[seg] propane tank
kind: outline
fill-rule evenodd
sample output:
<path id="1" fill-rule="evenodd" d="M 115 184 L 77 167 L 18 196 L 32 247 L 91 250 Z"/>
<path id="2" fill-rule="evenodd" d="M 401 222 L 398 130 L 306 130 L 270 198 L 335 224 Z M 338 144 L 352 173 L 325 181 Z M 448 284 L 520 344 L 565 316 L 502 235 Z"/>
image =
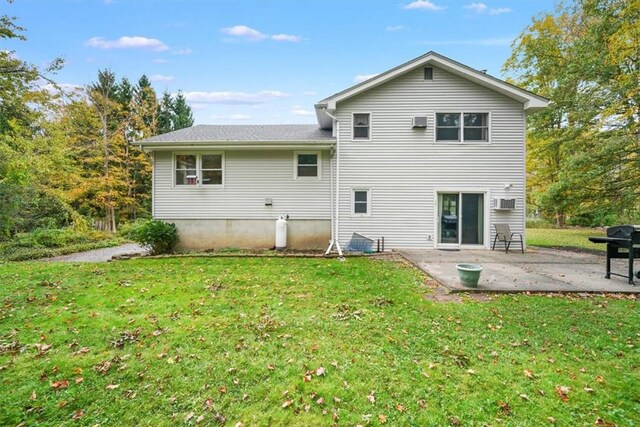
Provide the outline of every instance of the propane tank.
<path id="1" fill-rule="evenodd" d="M 276 226 L 275 249 L 278 250 L 282 250 L 286 249 L 287 241 L 287 223 L 286 219 L 281 215 L 276 222 Z"/>

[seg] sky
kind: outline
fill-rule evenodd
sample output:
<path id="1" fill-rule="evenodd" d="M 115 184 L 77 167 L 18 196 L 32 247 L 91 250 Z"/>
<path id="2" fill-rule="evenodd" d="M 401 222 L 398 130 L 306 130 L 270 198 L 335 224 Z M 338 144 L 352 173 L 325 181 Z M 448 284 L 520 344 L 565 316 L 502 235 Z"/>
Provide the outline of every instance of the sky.
<path id="1" fill-rule="evenodd" d="M 138 0 L 16 0 L 11 4 L 0 2 L 0 13 L 18 17 L 18 24 L 26 28 L 27 41 L 3 41 L 2 49 L 13 50 L 19 58 L 43 67 L 56 57 L 64 58 L 65 66 L 53 79 L 64 87 L 85 86 L 96 80 L 98 71 L 107 68 L 135 83 L 143 73 L 149 77 L 158 93 L 182 91 L 192 108 L 196 124 L 250 124 L 315 123 L 314 105 L 317 101 L 432 50 L 464 64 L 502 78 L 501 66 L 510 55 L 512 42 L 536 15 L 554 11 L 554 0 L 367 0 L 325 0 L 321 1 L 293 0 L 250 1 L 238 0 Z"/>

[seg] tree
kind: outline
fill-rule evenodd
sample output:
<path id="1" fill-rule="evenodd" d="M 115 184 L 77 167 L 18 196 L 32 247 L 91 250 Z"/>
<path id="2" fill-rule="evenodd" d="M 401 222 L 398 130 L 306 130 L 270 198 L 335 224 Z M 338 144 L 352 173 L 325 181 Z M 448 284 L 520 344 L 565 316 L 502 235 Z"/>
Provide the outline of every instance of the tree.
<path id="1" fill-rule="evenodd" d="M 512 54 L 503 68 L 516 83 L 549 98 L 552 102 L 549 108 L 528 118 L 528 162 L 530 203 L 538 207 L 545 216 L 554 218 L 562 226 L 567 216 L 584 224 L 602 224 L 618 219 L 634 218 L 640 211 L 639 197 L 640 185 L 640 145 L 637 138 L 640 118 L 640 34 L 637 23 L 640 18 L 640 0 L 582 0 L 559 5 L 555 13 L 536 17 L 514 42 Z"/>
<path id="2" fill-rule="evenodd" d="M 169 93 L 165 90 L 163 93 L 162 98 L 159 104 L 157 116 L 158 120 L 158 134 L 163 134 L 174 130 L 174 102 Z"/>
<path id="3" fill-rule="evenodd" d="M 90 85 L 88 89 L 88 95 L 97 113 L 101 123 L 101 130 L 103 157 L 103 170 L 104 190 L 100 197 L 103 201 L 106 227 L 109 231 L 116 232 L 116 225 L 115 210 L 111 192 L 112 183 L 111 185 L 110 166 L 110 155 L 111 151 L 110 142 L 110 120 L 116 109 L 117 105 L 114 99 L 116 90 L 115 81 L 115 74 L 109 70 L 105 69 L 98 72 L 98 81 Z"/>
<path id="4" fill-rule="evenodd" d="M 173 122 L 173 126 L 172 130 L 177 130 L 193 126 L 194 121 L 191 108 L 187 103 L 181 91 L 177 93 L 173 106 L 173 113 L 174 117 Z"/>

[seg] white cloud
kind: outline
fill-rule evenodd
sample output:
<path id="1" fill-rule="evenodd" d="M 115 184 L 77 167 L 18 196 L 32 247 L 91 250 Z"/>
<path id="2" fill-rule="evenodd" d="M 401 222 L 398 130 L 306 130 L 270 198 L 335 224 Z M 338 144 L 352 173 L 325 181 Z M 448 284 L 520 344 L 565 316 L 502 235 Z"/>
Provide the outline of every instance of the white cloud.
<path id="1" fill-rule="evenodd" d="M 244 38 L 249 40 L 256 41 L 267 39 L 268 35 L 264 34 L 259 31 L 244 25 L 237 25 L 232 27 L 227 28 L 223 28 L 221 31 L 226 34 L 231 36 Z"/>
<path id="2" fill-rule="evenodd" d="M 314 111 L 305 110 L 302 106 L 296 105 L 292 107 L 291 115 L 292 114 L 298 116 L 308 116 L 315 115 Z"/>
<path id="3" fill-rule="evenodd" d="M 152 60 L 153 63 L 160 64 L 168 63 L 168 60 L 161 58 L 157 58 Z"/>
<path id="4" fill-rule="evenodd" d="M 308 96 L 316 96 L 317 94 L 317 92 L 313 91 L 307 91 L 303 92 L 303 95 Z"/>
<path id="5" fill-rule="evenodd" d="M 153 51 L 165 51 L 170 48 L 161 41 L 157 39 L 138 36 L 123 36 L 116 40 L 108 40 L 102 37 L 93 37 L 86 41 L 86 45 L 101 49 L 125 49 L 130 48 L 145 49 L 149 49 Z"/>
<path id="6" fill-rule="evenodd" d="M 510 46 L 514 38 L 491 38 L 479 39 L 457 40 L 440 40 L 426 41 L 420 42 L 420 44 L 434 46 L 453 46 L 457 45 L 496 46 Z"/>
<path id="7" fill-rule="evenodd" d="M 41 84 L 40 87 L 50 93 L 55 94 L 61 91 L 65 94 L 78 94 L 84 91 L 84 87 L 80 85 L 71 83 L 61 83 L 53 84 L 51 83 Z"/>
<path id="8" fill-rule="evenodd" d="M 192 50 L 189 48 L 185 48 L 187 49 L 177 49 L 172 51 L 171 54 L 174 55 L 188 55 L 192 54 Z"/>
<path id="9" fill-rule="evenodd" d="M 468 5 L 466 5 L 462 8 L 470 10 L 477 13 L 483 13 L 488 8 L 486 4 L 482 3 L 472 3 Z"/>
<path id="10" fill-rule="evenodd" d="M 149 80 L 151 81 L 160 82 L 169 82 L 174 80 L 176 78 L 173 76 L 169 76 L 157 74 L 149 76 Z"/>
<path id="11" fill-rule="evenodd" d="M 404 6 L 404 9 L 422 9 L 426 10 L 435 11 L 446 9 L 446 7 L 441 6 L 437 6 L 437 5 L 428 0 L 416 0 Z"/>
<path id="12" fill-rule="evenodd" d="M 225 34 L 251 41 L 261 41 L 267 39 L 269 39 L 280 42 L 299 42 L 303 39 L 300 36 L 282 33 L 270 35 L 260 32 L 260 31 L 245 25 L 237 25 L 232 27 L 224 28 L 221 31 Z"/>
<path id="13" fill-rule="evenodd" d="M 217 120 L 247 120 L 251 119 L 251 116 L 245 114 L 235 113 L 237 114 L 223 115 L 217 115 L 215 114 L 211 116 L 212 119 Z"/>
<path id="14" fill-rule="evenodd" d="M 512 12 L 512 9 L 508 8 L 489 8 L 486 4 L 482 3 L 472 3 L 467 5 L 462 8 L 470 10 L 476 13 L 481 14 L 487 12 L 491 15 L 497 15 Z"/>
<path id="15" fill-rule="evenodd" d="M 355 81 L 353 82 L 359 83 L 365 81 L 378 75 L 379 74 L 365 74 L 363 75 L 356 75 L 353 80 Z"/>
<path id="16" fill-rule="evenodd" d="M 512 9 L 508 8 L 494 8 L 496 9 L 492 9 L 489 11 L 490 15 L 497 15 L 505 13 L 509 13 L 513 11 Z"/>
<path id="17" fill-rule="evenodd" d="M 397 25 L 393 26 L 387 26 L 385 31 L 394 32 L 400 31 L 404 29 L 404 26 L 400 25 Z"/>
<path id="18" fill-rule="evenodd" d="M 226 104 L 258 104 L 266 102 L 270 100 L 285 98 L 289 96 L 289 94 L 279 91 L 267 90 L 251 93 L 236 91 L 216 91 L 210 92 L 200 91 L 184 92 L 183 94 L 186 100 L 190 102 L 203 103 Z"/>
<path id="19" fill-rule="evenodd" d="M 198 111 L 207 109 L 208 107 L 209 109 L 209 104 L 205 103 L 189 102 L 190 107 L 194 110 L 198 110 Z"/>
<path id="20" fill-rule="evenodd" d="M 301 41 L 301 37 L 300 36 L 284 34 L 274 34 L 276 35 L 271 35 L 270 38 L 275 41 L 297 42 Z"/>

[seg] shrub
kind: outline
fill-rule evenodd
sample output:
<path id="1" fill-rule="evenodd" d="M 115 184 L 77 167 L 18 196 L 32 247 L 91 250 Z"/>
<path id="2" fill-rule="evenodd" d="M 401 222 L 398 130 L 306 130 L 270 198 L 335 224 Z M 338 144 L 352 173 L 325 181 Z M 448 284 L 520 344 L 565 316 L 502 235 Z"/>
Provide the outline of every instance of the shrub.
<path id="1" fill-rule="evenodd" d="M 129 233 L 132 239 L 144 246 L 150 247 L 152 255 L 171 252 L 178 240 L 177 230 L 175 224 L 165 222 L 158 220 L 149 220 L 138 227 L 134 227 Z"/>

